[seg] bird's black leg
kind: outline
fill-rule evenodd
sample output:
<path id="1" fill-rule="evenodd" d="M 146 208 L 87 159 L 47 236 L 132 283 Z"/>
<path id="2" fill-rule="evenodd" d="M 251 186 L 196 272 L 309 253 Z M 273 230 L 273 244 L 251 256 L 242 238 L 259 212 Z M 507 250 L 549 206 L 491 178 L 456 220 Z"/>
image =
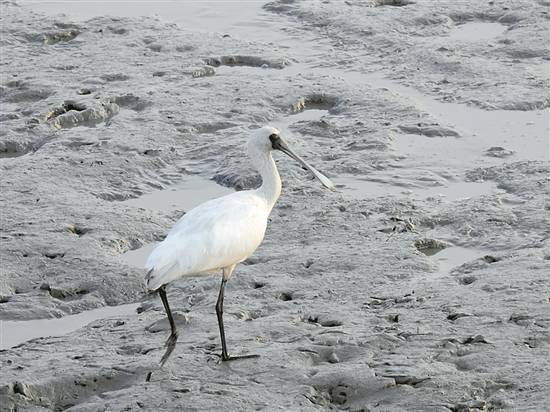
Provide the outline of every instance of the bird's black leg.
<path id="1" fill-rule="evenodd" d="M 170 325 L 171 329 L 171 333 L 166 342 L 165 341 L 166 350 L 164 354 L 161 359 L 160 363 L 161 367 L 164 365 L 173 351 L 176 345 L 178 334 L 172 314 L 169 305 L 165 289 L 165 284 L 159 288 L 159 294 L 165 309 Z"/>
<path id="2" fill-rule="evenodd" d="M 223 320 L 223 305 L 224 297 L 225 285 L 227 281 L 223 276 L 222 281 L 219 292 L 218 299 L 216 305 L 216 311 L 220 333 L 222 348 L 222 352 L 221 357 L 222 361 L 230 360 L 227 352 L 225 336 Z"/>
<path id="3" fill-rule="evenodd" d="M 239 359 L 254 358 L 259 357 L 259 355 L 251 355 L 233 356 L 229 356 L 227 352 L 223 320 L 223 307 L 225 286 L 227 279 L 223 275 L 217 302 L 216 305 L 216 311 L 220 333 L 222 347 L 221 360 L 223 361 L 227 361 Z"/>
<path id="4" fill-rule="evenodd" d="M 161 299 L 167 315 L 170 325 L 171 329 L 171 333 L 169 337 L 165 343 L 166 350 L 160 361 L 160 367 L 162 367 L 165 363 L 173 351 L 176 345 L 178 334 L 172 314 L 169 306 L 165 289 L 166 285 L 162 285 L 158 290 Z M 152 374 L 151 370 L 146 377 L 146 382 L 150 381 Z"/>

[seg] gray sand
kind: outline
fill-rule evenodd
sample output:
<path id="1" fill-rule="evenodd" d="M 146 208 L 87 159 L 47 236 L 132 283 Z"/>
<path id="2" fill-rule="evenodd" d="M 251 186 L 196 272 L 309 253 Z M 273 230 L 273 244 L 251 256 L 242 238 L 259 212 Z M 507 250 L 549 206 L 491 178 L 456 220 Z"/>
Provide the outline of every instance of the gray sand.
<path id="1" fill-rule="evenodd" d="M 1 1 L 0 168 L 1 183 L 0 314 L 0 410 L 14 410 L 353 410 L 392 411 L 545 410 L 550 400 L 550 255 L 548 106 L 550 10 L 546 1 L 442 2 L 395 0 L 300 2 L 282 1 L 246 6 L 159 3 L 154 17 L 150 5 L 71 3 L 28 2 Z M 180 331 L 178 346 L 164 369 L 156 371 L 169 327 L 159 296 L 145 294 L 142 265 L 149 251 L 185 211 L 207 199 L 260 184 L 242 151 L 249 130 L 269 123 L 280 127 L 297 151 L 336 182 L 338 192 L 326 191 L 297 165 L 275 154 L 284 182 L 283 194 L 273 211 L 265 240 L 254 255 L 238 267 L 226 290 L 225 317 L 229 351 L 233 354 L 259 353 L 260 358 L 219 364 L 220 345 L 214 308 L 220 276 L 197 277 L 172 283 L 167 291 Z M 151 367 L 155 370 L 151 383 L 144 380 Z"/>

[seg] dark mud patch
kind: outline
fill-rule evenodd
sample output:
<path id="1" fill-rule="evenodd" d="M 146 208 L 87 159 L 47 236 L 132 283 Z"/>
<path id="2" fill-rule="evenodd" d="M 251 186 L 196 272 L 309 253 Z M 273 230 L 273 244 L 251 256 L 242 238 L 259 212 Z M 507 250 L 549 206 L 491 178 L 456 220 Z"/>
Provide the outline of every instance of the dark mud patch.
<path id="1" fill-rule="evenodd" d="M 283 69 L 291 63 L 284 59 L 268 59 L 256 56 L 242 55 L 228 55 L 226 56 L 208 58 L 204 60 L 207 65 L 212 67 L 227 66 L 241 66 L 265 68 L 278 69 Z"/>
<path id="2" fill-rule="evenodd" d="M 410 0 L 374 0 L 373 2 L 373 6 L 376 7 L 382 7 L 386 6 L 397 7 L 403 7 L 408 5 L 415 4 L 415 2 Z"/>
<path id="3" fill-rule="evenodd" d="M 100 76 L 100 78 L 108 82 L 122 81 L 126 81 L 130 79 L 130 76 L 122 73 L 113 73 L 109 74 L 104 74 Z"/>

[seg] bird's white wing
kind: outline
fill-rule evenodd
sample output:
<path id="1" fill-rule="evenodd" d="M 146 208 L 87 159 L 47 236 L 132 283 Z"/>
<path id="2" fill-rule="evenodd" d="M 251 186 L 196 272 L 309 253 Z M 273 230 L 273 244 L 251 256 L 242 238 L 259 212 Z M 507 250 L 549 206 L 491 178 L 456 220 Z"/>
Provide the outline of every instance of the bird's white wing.
<path id="1" fill-rule="evenodd" d="M 148 271 L 147 285 L 150 290 L 155 290 L 164 284 L 184 276 L 209 272 L 238 263 L 250 256 L 260 244 L 264 237 L 269 211 L 265 202 L 249 190 L 235 193 L 203 203 L 190 211 L 181 218 L 171 230 L 165 240 L 156 247 L 147 260 L 146 267 Z"/>

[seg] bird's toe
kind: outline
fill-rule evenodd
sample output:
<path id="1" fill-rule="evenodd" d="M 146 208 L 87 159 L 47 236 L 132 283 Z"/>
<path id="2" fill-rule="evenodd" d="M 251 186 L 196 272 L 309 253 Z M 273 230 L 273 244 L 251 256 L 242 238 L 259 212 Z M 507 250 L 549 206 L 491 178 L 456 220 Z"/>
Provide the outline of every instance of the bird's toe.
<path id="1" fill-rule="evenodd" d="M 162 367 L 168 359 L 175 348 L 178 336 L 178 334 L 176 333 L 172 333 L 169 337 L 165 343 L 166 350 L 160 361 L 160 366 Z"/>

